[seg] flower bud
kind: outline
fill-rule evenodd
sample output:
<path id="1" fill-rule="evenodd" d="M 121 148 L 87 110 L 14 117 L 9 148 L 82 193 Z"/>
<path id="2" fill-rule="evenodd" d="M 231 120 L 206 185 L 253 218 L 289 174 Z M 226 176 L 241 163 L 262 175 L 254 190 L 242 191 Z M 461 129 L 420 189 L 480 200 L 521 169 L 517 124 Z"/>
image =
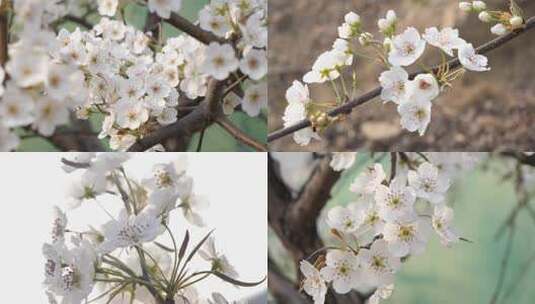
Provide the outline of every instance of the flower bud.
<path id="1" fill-rule="evenodd" d="M 492 33 L 499 36 L 506 34 L 508 31 L 506 27 L 503 24 L 499 23 L 497 24 L 491 28 L 491 33 Z"/>
<path id="2" fill-rule="evenodd" d="M 462 11 L 466 12 L 470 12 L 472 9 L 472 4 L 468 2 L 461 2 L 459 3 L 459 7 Z"/>
<path id="3" fill-rule="evenodd" d="M 523 22 L 524 22 L 522 17 L 518 16 L 514 16 L 509 19 L 509 22 L 513 28 L 517 28 L 521 26 L 522 26 Z"/>
<path id="4" fill-rule="evenodd" d="M 477 11 L 481 11 L 486 9 L 486 3 L 482 1 L 473 1 L 472 4 L 473 9 Z"/>
<path id="5" fill-rule="evenodd" d="M 391 10 L 389 10 L 386 15 L 386 19 L 390 25 L 394 24 L 397 20 L 397 17 L 395 11 Z"/>
<path id="6" fill-rule="evenodd" d="M 490 14 L 486 11 L 482 11 L 478 16 L 479 19 L 483 22 L 487 23 L 492 21 L 492 18 Z"/>
<path id="7" fill-rule="evenodd" d="M 389 26 L 389 21 L 388 23 L 387 19 L 382 18 L 378 20 L 378 26 L 380 30 L 381 31 L 385 31 Z"/>

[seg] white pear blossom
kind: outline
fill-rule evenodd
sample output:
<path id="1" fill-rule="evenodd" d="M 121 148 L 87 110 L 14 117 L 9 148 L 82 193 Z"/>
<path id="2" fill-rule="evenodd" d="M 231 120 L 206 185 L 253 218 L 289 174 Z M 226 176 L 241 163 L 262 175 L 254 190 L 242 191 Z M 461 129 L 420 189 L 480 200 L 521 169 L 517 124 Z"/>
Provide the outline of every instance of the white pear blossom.
<path id="1" fill-rule="evenodd" d="M 458 57 L 462 65 L 467 69 L 473 71 L 487 71 L 491 69 L 488 66 L 488 59 L 483 55 L 477 54 L 471 43 L 467 43 L 459 47 Z"/>
<path id="2" fill-rule="evenodd" d="M 445 194 L 449 187 L 450 183 L 449 179 L 446 174 L 439 173 L 438 168 L 428 162 L 423 162 L 417 169 L 417 171 L 410 170 L 408 173 L 408 181 L 410 186 L 414 189 L 417 196 L 421 198 L 425 199 L 434 204 L 441 203 L 444 199 Z"/>
<path id="3" fill-rule="evenodd" d="M 50 98 L 45 98 L 36 103 L 35 118 L 33 124 L 34 128 L 41 134 L 45 136 L 49 136 L 52 135 L 56 127 L 56 126 L 67 123 L 69 119 L 69 114 L 68 110 L 65 105 L 58 101 L 54 100 Z"/>
<path id="4" fill-rule="evenodd" d="M 413 80 L 406 82 L 406 96 L 418 96 L 417 98 L 428 100 L 432 100 L 438 96 L 440 92 L 440 90 L 438 82 L 433 74 L 418 74 Z"/>
<path id="5" fill-rule="evenodd" d="M 341 171 L 347 169 L 349 169 L 354 163 L 355 162 L 357 153 L 355 152 L 333 152 L 332 154 L 332 158 L 330 164 L 331 168 L 336 171 Z"/>
<path id="6" fill-rule="evenodd" d="M 127 100 L 119 100 L 115 107 L 116 114 L 117 112 L 116 122 L 120 127 L 124 128 L 135 129 L 139 128 L 142 124 L 148 120 L 149 116 L 149 111 L 140 103 Z"/>
<path id="7" fill-rule="evenodd" d="M 300 269 L 304 276 L 303 286 L 303 290 L 309 295 L 313 298 L 314 304 L 322 304 L 325 302 L 325 298 L 327 291 L 327 287 L 321 275 L 319 270 L 314 267 L 313 265 L 306 261 L 300 261 Z"/>
<path id="8" fill-rule="evenodd" d="M 320 270 L 321 276 L 328 282 L 332 282 L 333 289 L 338 293 L 343 294 L 347 293 L 354 287 L 355 283 L 360 277 L 360 272 L 358 259 L 356 255 L 351 252 L 338 250 L 330 250 L 326 256 L 326 266 Z"/>
<path id="9" fill-rule="evenodd" d="M 425 40 L 421 39 L 420 35 L 416 29 L 412 27 L 408 27 L 403 33 L 394 37 L 392 41 L 392 48 L 388 55 L 388 60 L 392 65 L 397 66 L 407 66 L 413 64 L 423 53 L 425 49 L 426 44 Z"/>
<path id="10" fill-rule="evenodd" d="M 10 131 L 8 127 L 4 125 L 2 121 L 0 119 L 0 150 L 1 152 L 5 152 L 10 151 L 16 148 L 19 144 L 20 140 L 17 135 L 16 135 Z"/>
<path id="11" fill-rule="evenodd" d="M 43 253 L 46 259 L 44 286 L 51 292 L 62 297 L 61 304 L 80 304 L 87 298 L 93 289 L 95 272 L 94 268 L 95 260 L 95 254 L 93 248 L 87 241 L 83 241 L 81 245 L 69 250 L 63 246 L 55 246 L 47 244 L 43 245 Z"/>
<path id="12" fill-rule="evenodd" d="M 267 73 L 268 68 L 266 50 L 261 50 L 253 49 L 247 52 L 240 62 L 240 70 L 254 80 L 259 80 L 264 77 Z"/>
<path id="13" fill-rule="evenodd" d="M 213 32 L 215 34 L 220 37 L 225 37 L 232 29 L 232 25 L 228 21 L 227 16 L 218 14 L 209 6 L 204 7 L 199 13 L 199 21 L 201 28 L 207 31 Z"/>
<path id="14" fill-rule="evenodd" d="M 424 134 L 431 120 L 431 110 L 432 104 L 429 100 L 417 95 L 413 94 L 405 100 L 401 102 L 398 107 L 398 111 L 401 116 L 401 126 L 411 132 L 415 132 L 418 131 L 420 135 Z"/>
<path id="15" fill-rule="evenodd" d="M 303 80 L 306 83 L 323 83 L 323 82 L 337 79 L 341 75 L 336 68 L 345 64 L 346 59 L 344 53 L 335 50 L 331 50 L 323 53 L 318 57 L 312 67 L 312 71 L 311 71 L 304 75 Z"/>
<path id="16" fill-rule="evenodd" d="M 399 222 L 387 222 L 384 228 L 384 240 L 388 243 L 388 248 L 391 254 L 396 257 L 403 257 L 409 255 L 421 255 L 425 249 L 431 230 L 430 223 L 424 219 L 417 219 L 413 221 Z"/>
<path id="17" fill-rule="evenodd" d="M 246 88 L 243 99 L 241 100 L 241 104 L 242 108 L 249 116 L 254 117 L 258 116 L 263 108 L 267 108 L 268 102 L 268 93 L 267 82 L 262 82 L 260 83 L 251 85 Z"/>
<path id="18" fill-rule="evenodd" d="M 400 258 L 392 255 L 389 251 L 386 241 L 382 240 L 377 240 L 371 245 L 370 249 L 362 249 L 359 253 L 358 257 L 362 268 L 363 268 L 363 274 L 367 283 L 376 286 L 384 286 L 393 283 L 394 279 L 394 274 L 401 266 Z"/>
<path id="19" fill-rule="evenodd" d="M 458 30 L 448 27 L 446 27 L 439 31 L 436 27 L 432 27 L 426 29 L 423 37 L 429 44 L 439 48 L 443 51 L 450 56 L 453 56 L 453 50 L 458 48 L 466 43 L 465 39 L 460 38 Z"/>
<path id="20" fill-rule="evenodd" d="M 158 190 L 163 190 L 172 189 L 174 192 L 178 191 L 178 187 L 182 186 L 184 182 L 182 178 L 186 178 L 185 173 L 187 162 L 186 160 L 181 158 L 173 162 L 167 163 L 163 163 L 154 165 L 151 172 L 151 177 L 143 180 L 142 182 L 144 186 L 153 191 Z"/>
<path id="21" fill-rule="evenodd" d="M 368 300 L 368 304 L 379 304 L 381 300 L 385 300 L 391 297 L 392 294 L 394 289 L 394 284 L 389 284 L 391 285 L 382 286 L 376 289 L 376 290 Z"/>
<path id="22" fill-rule="evenodd" d="M 311 102 L 309 90 L 307 85 L 304 85 L 296 79 L 286 93 L 286 99 L 288 103 L 283 117 L 284 125 L 285 127 L 307 118 L 307 105 Z M 312 139 L 320 139 L 319 135 L 314 132 L 312 128 L 308 127 L 293 133 L 293 135 L 295 142 L 302 146 L 309 144 Z"/>
<path id="23" fill-rule="evenodd" d="M 403 68 L 394 66 L 390 68 L 390 70 L 382 72 L 379 78 L 382 88 L 381 93 L 381 97 L 385 102 L 390 101 L 399 104 L 402 99 L 406 93 L 406 85 L 409 80 L 408 74 Z"/>
<path id="24" fill-rule="evenodd" d="M 366 167 L 362 173 L 351 183 L 350 187 L 350 191 L 356 193 L 358 197 L 365 197 L 374 196 L 376 191 L 381 184 L 386 181 L 386 175 L 383 168 L 381 164 L 377 163 L 373 165 Z"/>
<path id="25" fill-rule="evenodd" d="M 26 125 L 30 123 L 34 120 L 34 102 L 31 96 L 21 90 L 17 87 L 11 84 L 8 84 L 7 89 L 4 94 L 2 103 L 0 103 L 0 118 L 7 127 L 17 127 Z"/>
<path id="26" fill-rule="evenodd" d="M 118 248 L 125 248 L 137 245 L 154 240 L 161 232 L 161 221 L 156 213 L 150 209 L 135 215 L 129 215 L 123 210 L 120 214 L 117 220 L 113 219 L 106 223 L 102 228 L 104 236 L 104 241 L 99 248 L 99 252 L 104 253 L 109 253 Z"/>
<path id="27" fill-rule="evenodd" d="M 79 207 L 82 203 L 96 199 L 98 195 L 102 194 L 106 189 L 107 184 L 105 177 L 101 172 L 97 172 L 89 170 L 80 175 L 79 179 L 71 183 L 68 192 L 68 206 L 72 209 Z"/>
<path id="28" fill-rule="evenodd" d="M 200 256 L 205 260 L 212 264 L 212 270 L 219 272 L 229 277 L 233 278 L 237 278 L 238 274 L 234 267 L 229 262 L 226 256 L 217 251 L 214 238 L 210 237 L 203 245 L 203 246 L 199 251 Z"/>
<path id="29" fill-rule="evenodd" d="M 342 206 L 337 206 L 329 210 L 327 222 L 331 228 L 335 229 L 341 233 L 350 234 L 355 232 L 359 228 L 360 224 L 358 216 L 355 211 L 351 208 L 341 207 Z"/>
<path id="30" fill-rule="evenodd" d="M 413 206 L 416 199 L 415 193 L 413 189 L 406 186 L 405 180 L 401 176 L 397 176 L 391 181 L 389 186 L 379 185 L 375 193 L 375 198 L 380 216 L 387 221 L 395 221 L 412 219 L 415 215 Z"/>
<path id="31" fill-rule="evenodd" d="M 223 80 L 227 78 L 231 72 L 233 72 L 239 67 L 239 62 L 235 55 L 235 52 L 231 45 L 227 44 L 220 44 L 216 42 L 211 42 L 208 46 L 205 51 L 204 71 L 219 80 Z"/>
<path id="32" fill-rule="evenodd" d="M 454 219 L 453 209 L 445 205 L 440 205 L 435 207 L 434 212 L 432 218 L 432 224 L 434 229 L 436 233 L 440 236 L 441 242 L 444 246 L 451 246 L 451 244 L 458 242 L 460 238 L 456 230 L 452 225 L 453 217 Z"/>
<path id="33" fill-rule="evenodd" d="M 148 8 L 150 12 L 154 12 L 158 14 L 162 18 L 166 19 L 170 18 L 171 13 L 173 12 L 177 12 L 181 9 L 182 1 L 183 0 L 148 0 Z"/>
<path id="34" fill-rule="evenodd" d="M 180 201 L 181 199 L 179 206 L 182 210 L 184 216 L 188 222 L 194 225 L 201 227 L 205 226 L 206 224 L 202 217 L 201 218 L 200 212 L 208 207 L 209 203 L 208 199 L 204 196 L 193 193 L 193 181 L 191 177 L 185 176 L 179 180 L 179 184 L 177 187 L 177 192 L 178 190 Z"/>
<path id="35" fill-rule="evenodd" d="M 245 23 L 245 26 L 241 25 L 240 26 L 243 34 L 243 38 L 245 42 L 257 48 L 264 48 L 267 46 L 268 36 L 268 30 L 266 25 L 265 16 L 265 12 L 259 11 L 250 16 Z"/>

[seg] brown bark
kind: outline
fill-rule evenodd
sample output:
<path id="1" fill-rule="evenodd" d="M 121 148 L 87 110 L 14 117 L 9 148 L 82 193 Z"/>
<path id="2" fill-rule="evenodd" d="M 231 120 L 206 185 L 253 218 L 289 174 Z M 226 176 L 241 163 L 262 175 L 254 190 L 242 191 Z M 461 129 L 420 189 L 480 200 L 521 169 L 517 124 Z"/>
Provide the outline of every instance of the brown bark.
<path id="1" fill-rule="evenodd" d="M 311 176 L 297 197 L 293 198 L 291 192 L 281 179 L 280 172 L 277 162 L 270 157 L 268 161 L 268 218 L 269 224 L 293 259 L 297 269 L 300 261 L 307 258 L 313 253 L 324 246 L 317 229 L 317 220 L 321 211 L 330 197 L 330 191 L 340 177 L 340 173 L 331 169 L 329 165 L 330 160 L 326 157 L 320 160 Z M 281 303 L 302 303 L 287 290 L 291 285 L 297 291 L 297 285 L 293 283 L 277 272 L 274 265 L 270 262 L 270 280 L 275 280 L 269 284 L 270 292 Z M 340 295 L 330 292 L 326 298 L 326 303 L 333 304 L 358 304 L 364 302 L 363 298 L 358 292 L 352 292 L 346 295 Z"/>

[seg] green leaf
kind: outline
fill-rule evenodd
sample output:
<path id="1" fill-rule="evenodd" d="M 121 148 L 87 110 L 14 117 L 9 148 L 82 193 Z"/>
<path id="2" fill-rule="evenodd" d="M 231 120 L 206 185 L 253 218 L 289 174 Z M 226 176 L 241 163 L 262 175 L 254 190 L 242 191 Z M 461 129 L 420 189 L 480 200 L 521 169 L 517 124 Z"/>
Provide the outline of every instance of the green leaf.
<path id="1" fill-rule="evenodd" d="M 187 230 L 183 241 L 179 251 L 179 259 L 182 259 L 184 257 L 185 253 L 186 250 L 189 243 L 190 236 L 189 235 L 189 231 Z"/>
<path id="2" fill-rule="evenodd" d="M 245 282 L 234 279 L 227 276 L 219 272 L 213 272 L 213 271 L 209 273 L 211 273 L 216 276 L 225 281 L 234 285 L 235 285 L 243 287 L 253 287 L 259 285 L 265 281 L 267 279 L 265 278 L 260 281 L 256 282 Z"/>
<path id="3" fill-rule="evenodd" d="M 195 247 L 194 249 L 189 255 L 185 263 L 187 264 L 194 256 L 201 247 L 206 241 L 209 237 L 214 231 L 215 230 L 211 230 Z"/>
<path id="4" fill-rule="evenodd" d="M 173 249 L 158 242 L 154 242 L 155 245 L 164 250 L 168 252 L 174 252 L 174 249 Z"/>

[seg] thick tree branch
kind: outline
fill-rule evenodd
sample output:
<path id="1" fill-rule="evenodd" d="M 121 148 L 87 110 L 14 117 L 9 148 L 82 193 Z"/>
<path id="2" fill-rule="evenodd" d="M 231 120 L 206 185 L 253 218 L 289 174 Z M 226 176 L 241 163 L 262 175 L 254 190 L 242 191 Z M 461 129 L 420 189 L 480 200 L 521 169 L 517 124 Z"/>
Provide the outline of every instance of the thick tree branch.
<path id="1" fill-rule="evenodd" d="M 83 152 L 96 151 L 104 151 L 104 148 L 101 142 L 96 135 L 93 134 L 90 122 L 86 120 L 79 120 L 71 114 L 71 124 L 67 132 L 63 132 L 62 129 L 57 129 L 53 135 L 45 138 L 62 151 L 79 151 Z"/>
<path id="2" fill-rule="evenodd" d="M 293 199 L 290 191 L 281 179 L 277 162 L 270 157 L 268 161 L 268 219 L 270 227 L 274 230 L 284 246 L 292 257 L 297 268 L 300 261 L 306 258 L 311 254 L 324 246 L 317 230 L 317 218 L 330 197 L 330 191 L 341 175 L 329 169 L 329 158 L 324 158 L 320 162 L 298 197 Z M 292 285 L 297 290 L 297 286 L 289 282 L 282 276 L 270 271 L 269 275 L 270 281 L 270 290 L 275 297 L 285 299 L 294 296 L 286 289 Z M 359 304 L 364 303 L 363 297 L 356 290 L 344 295 L 329 292 L 326 298 L 326 303 L 333 304 Z M 280 303 L 303 303 L 287 301 L 280 301 Z"/>
<path id="3" fill-rule="evenodd" d="M 269 270 L 268 277 L 268 287 L 272 296 L 276 298 L 278 303 L 305 304 L 310 304 L 311 302 L 305 296 L 298 292 L 298 286 L 285 277 L 279 270 L 277 266 L 271 259 L 269 259 L 268 266 Z"/>
<path id="4" fill-rule="evenodd" d="M 477 53 L 484 54 L 501 46 L 534 28 L 535 28 L 535 17 L 531 17 L 526 22 L 524 27 L 490 41 L 483 45 L 477 48 Z M 356 107 L 366 103 L 371 100 L 380 95 L 381 87 L 376 87 L 376 88 L 344 104 L 333 109 L 328 112 L 329 116 L 335 117 L 340 114 L 349 114 Z M 295 132 L 301 129 L 311 126 L 310 120 L 306 119 L 291 126 L 272 132 L 268 137 L 268 142 L 270 142 Z M 447 62 L 451 70 L 461 65 L 457 57 Z M 424 72 L 425 71 L 420 71 L 411 75 L 413 77 Z M 439 65 L 436 65 L 433 70 L 435 73 Z"/>
<path id="5" fill-rule="evenodd" d="M 286 248 L 290 251 L 296 265 L 303 259 L 318 249 L 323 247 L 322 242 L 319 237 L 317 229 L 317 218 L 330 197 L 330 190 L 338 179 L 340 175 L 329 168 L 327 157 L 318 164 L 309 181 L 304 187 L 296 201 L 292 198 L 290 190 L 286 186 L 280 177 L 276 161 L 270 158 L 268 161 L 268 173 L 269 183 L 268 200 L 269 204 L 268 213 L 268 217 L 269 223 L 281 240 Z"/>
<path id="6" fill-rule="evenodd" d="M 266 152 L 268 151 L 267 147 L 263 144 L 257 141 L 244 132 L 235 125 L 225 116 L 220 116 L 216 119 L 216 123 L 220 126 L 232 136 L 237 140 L 243 144 L 248 146 L 260 152 Z"/>
<path id="7" fill-rule="evenodd" d="M 317 167 L 310 179 L 304 187 L 297 201 L 294 203 L 289 211 L 289 220 L 296 226 L 306 226 L 311 225 L 316 226 L 316 221 L 321 211 L 330 197 L 331 190 L 340 177 L 340 172 L 335 171 L 329 166 L 330 161 L 330 157 L 324 157 L 317 166 Z"/>
<path id="8" fill-rule="evenodd" d="M 219 37 L 210 32 L 206 31 L 202 29 L 185 18 L 175 13 L 172 13 L 169 19 L 165 20 L 170 24 L 190 36 L 205 44 L 208 44 L 212 42 L 217 42 L 221 43 L 225 42 L 225 39 Z"/>
<path id="9" fill-rule="evenodd" d="M 223 88 L 223 82 L 212 79 L 209 81 L 207 93 L 203 102 L 197 106 L 197 108 L 187 115 L 173 124 L 163 127 L 139 140 L 129 148 L 129 151 L 144 151 L 154 146 L 171 137 L 179 137 L 190 136 L 212 124 L 218 113 L 211 112 L 215 109 L 214 104 L 218 104 Z"/>
<path id="10" fill-rule="evenodd" d="M 9 31 L 9 10 L 11 7 L 11 0 L 4 0 L 0 7 L 0 63 L 2 67 L 4 66 L 7 61 L 8 57 Z"/>

